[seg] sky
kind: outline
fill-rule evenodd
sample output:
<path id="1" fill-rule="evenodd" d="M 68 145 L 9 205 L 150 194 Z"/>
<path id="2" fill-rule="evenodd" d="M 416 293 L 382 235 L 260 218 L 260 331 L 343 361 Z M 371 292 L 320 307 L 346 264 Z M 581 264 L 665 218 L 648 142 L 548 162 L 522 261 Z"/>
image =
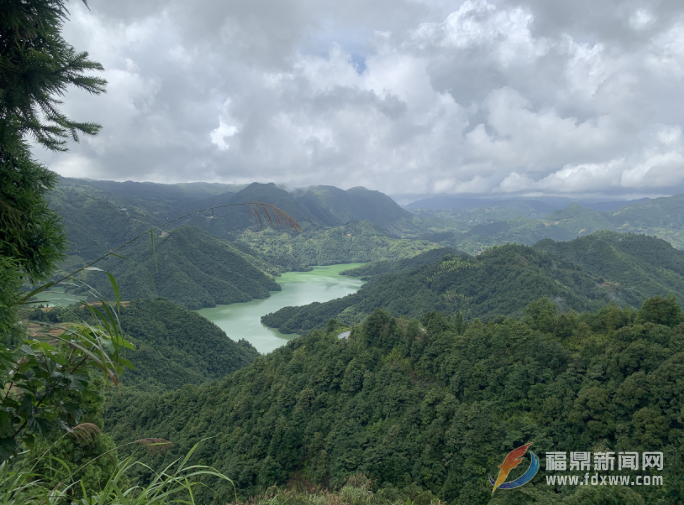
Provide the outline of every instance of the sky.
<path id="1" fill-rule="evenodd" d="M 468 0 L 464 1 L 381 0 L 89 0 L 89 9 L 72 0 L 63 36 L 76 48 L 104 65 L 108 93 L 96 97 L 75 91 L 65 95 L 63 109 L 73 119 L 101 123 L 101 134 L 71 145 L 69 153 L 51 153 L 35 147 L 35 156 L 53 170 L 66 177 L 171 183 L 199 181 L 231 183 L 273 182 L 295 188 L 323 184 L 345 188 L 362 186 L 394 195 L 460 194 L 493 196 L 554 195 L 616 199 L 684 193 L 684 3 L 680 0 Z"/>

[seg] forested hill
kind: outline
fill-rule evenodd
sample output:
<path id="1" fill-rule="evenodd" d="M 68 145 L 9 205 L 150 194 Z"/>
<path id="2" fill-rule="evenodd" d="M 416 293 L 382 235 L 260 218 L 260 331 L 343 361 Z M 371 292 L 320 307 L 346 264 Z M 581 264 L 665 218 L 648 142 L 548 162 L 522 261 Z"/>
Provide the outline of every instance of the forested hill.
<path id="1" fill-rule="evenodd" d="M 639 307 L 646 298 L 657 295 L 664 296 L 671 292 L 684 300 L 684 252 L 674 249 L 666 242 L 652 237 L 604 232 L 560 244 L 546 239 L 533 248 L 519 245 L 496 246 L 475 257 L 447 255 L 440 261 L 415 268 L 383 275 L 365 285 L 355 294 L 329 302 L 298 307 L 287 307 L 261 318 L 265 324 L 286 333 L 302 333 L 324 325 L 331 317 L 347 323 L 358 323 L 376 308 L 388 309 L 392 315 L 416 317 L 426 311 L 437 310 L 449 314 L 460 313 L 467 318 L 479 317 L 489 319 L 501 314 L 519 316 L 526 305 L 535 299 L 545 296 L 556 301 L 565 309 L 588 310 L 608 301 Z M 360 275 L 374 267 L 370 266 L 355 271 Z"/>
<path id="2" fill-rule="evenodd" d="M 459 209 L 453 210 L 418 209 L 413 210 L 419 217 L 426 219 L 431 216 L 453 221 L 455 229 L 437 233 L 426 233 L 422 238 L 460 249 L 473 254 L 497 244 L 512 243 L 531 245 L 542 239 L 569 240 L 601 230 L 610 230 L 651 235 L 668 241 L 677 248 L 684 249 L 684 194 L 632 202 L 616 207 L 605 202 L 605 210 L 590 209 L 574 202 L 564 208 L 546 212 L 543 207 L 527 205 L 525 201 L 489 201 L 487 205 L 466 210 Z"/>
<path id="3" fill-rule="evenodd" d="M 158 383 L 161 389 L 176 389 L 186 384 L 198 384 L 221 378 L 253 362 L 259 354 L 253 346 L 239 335 L 228 336 L 220 328 L 195 312 L 187 310 L 168 300 L 137 300 L 121 310 L 121 325 L 130 341 L 137 347 L 129 356 L 136 368 L 125 372 L 122 378 L 123 384 L 144 390 Z"/>
<path id="4" fill-rule="evenodd" d="M 600 231 L 588 236 L 565 242 L 554 242 L 547 239 L 532 246 L 537 250 L 559 255 L 582 266 L 586 269 L 605 278 L 604 286 L 609 289 L 611 282 L 618 291 L 625 291 L 622 297 L 624 301 L 636 307 L 643 301 L 639 297 L 663 294 L 667 290 L 672 292 L 682 299 L 684 292 L 684 251 L 674 248 L 669 242 L 653 237 L 629 233 L 620 233 L 609 231 Z"/>
<path id="5" fill-rule="evenodd" d="M 138 206 L 134 206 L 129 199 L 116 196 L 79 181 L 62 178 L 59 185 L 49 194 L 50 207 L 60 215 L 66 232 L 69 246 L 68 254 L 87 260 L 93 260 L 126 241 L 158 224 L 159 218 Z"/>
<path id="6" fill-rule="evenodd" d="M 139 391 L 161 392 L 182 387 L 187 384 L 198 384 L 223 377 L 251 363 L 259 354 L 253 346 L 238 335 L 231 335 L 232 340 L 218 327 L 198 314 L 183 308 L 167 300 L 134 300 L 120 309 L 121 326 L 128 340 L 135 345 L 136 349 L 127 353 L 127 357 L 136 368 L 132 370 L 126 370 L 121 379 L 123 385 Z M 36 309 L 29 319 L 56 322 L 90 320 L 89 313 L 84 310 L 70 309 L 55 309 L 45 312 Z"/>
<path id="7" fill-rule="evenodd" d="M 359 277 L 364 280 L 369 280 L 375 277 L 389 273 L 397 273 L 439 261 L 446 255 L 468 256 L 464 253 L 448 247 L 442 248 L 432 249 L 412 257 L 393 261 L 383 260 L 369 263 L 365 265 L 352 269 L 340 272 L 341 275 L 346 275 L 352 277 Z"/>
<path id="8" fill-rule="evenodd" d="M 386 195 L 360 187 L 345 191 L 331 186 L 315 187 L 289 192 L 273 184 L 254 183 L 244 186 L 199 183 L 170 185 L 150 183 L 95 181 L 61 178 L 59 185 L 50 195 L 51 206 L 62 216 L 71 247 L 70 254 L 76 254 L 88 260 L 122 243 L 148 228 L 192 212 L 216 206 L 255 202 L 264 202 L 275 205 L 288 213 L 306 230 L 319 230 L 344 225 L 352 221 L 366 220 L 386 233 L 397 236 L 407 232 L 414 234 L 424 225 L 419 218 L 402 208 Z M 258 225 L 248 207 L 235 206 L 208 211 L 184 219 L 172 224 L 172 228 L 186 224 L 191 225 L 219 238 L 235 240 L 246 229 L 257 229 Z"/>
<path id="9" fill-rule="evenodd" d="M 521 321 L 508 318 L 484 324 L 479 321 L 465 324 L 432 312 L 417 321 L 395 320 L 382 311 L 375 312 L 359 327 L 354 328 L 349 339 L 339 339 L 335 323 L 292 342 L 218 382 L 168 393 L 108 413 L 108 422 L 119 444 L 145 437 L 163 437 L 175 443 L 170 453 L 155 457 L 155 468 L 165 466 L 202 440 L 194 458 L 229 475 L 243 496 L 295 479 L 339 487 L 350 474 L 365 473 L 389 496 L 403 490 L 428 490 L 446 503 L 477 505 L 489 503 L 523 503 L 558 504 L 574 493 L 583 493 L 582 486 L 548 486 L 543 466 L 531 483 L 508 495 L 503 490 L 493 497 L 487 474 L 495 475 L 507 452 L 529 442 L 540 459 L 548 451 L 639 451 L 664 452 L 663 486 L 605 487 L 600 494 L 604 501 L 572 500 L 572 503 L 647 503 L 678 504 L 684 502 L 681 419 L 684 397 L 680 378 L 684 375 L 684 326 L 676 300 L 652 299 L 639 311 L 608 306 L 596 314 L 557 313 L 555 304 L 545 299 L 530 305 Z M 234 502 L 232 485 L 218 480 L 197 490 L 200 504 Z M 510 474 L 515 479 L 526 469 L 522 466 Z"/>
<path id="10" fill-rule="evenodd" d="M 388 233 L 367 221 L 352 221 L 345 225 L 323 230 L 311 230 L 295 235 L 276 230 L 267 229 L 259 232 L 245 232 L 241 237 L 241 241 L 247 244 L 269 262 L 282 266 L 289 270 L 301 270 L 311 266 L 319 266 L 346 263 L 363 263 L 384 260 L 397 260 L 414 256 L 421 252 L 437 248 L 436 244 L 423 240 L 400 239 L 389 236 Z"/>
<path id="11" fill-rule="evenodd" d="M 185 226 L 171 231 L 163 237 L 155 238 L 154 246 L 149 239 L 141 240 L 133 247 L 122 252 L 127 259 L 110 257 L 97 265 L 115 276 L 119 287 L 121 299 L 151 298 L 164 297 L 187 308 L 194 309 L 269 297 L 269 291 L 280 291 L 280 286 L 272 279 L 277 270 L 273 266 L 239 249 L 235 245 L 215 238 L 197 229 Z M 107 299 L 113 299 L 113 294 L 107 278 L 99 272 L 90 272 L 87 284 L 94 287 Z"/>
<path id="12" fill-rule="evenodd" d="M 426 312 L 435 310 L 449 314 L 460 313 L 467 318 L 492 318 L 500 314 L 520 316 L 527 303 L 544 296 L 563 301 L 564 306 L 580 311 L 595 308 L 610 300 L 609 292 L 599 286 L 601 279 L 578 266 L 561 258 L 538 252 L 527 246 L 510 245 L 493 247 L 477 257 L 446 255 L 439 261 L 397 273 L 381 275 L 363 286 L 357 293 L 324 303 L 314 303 L 299 307 L 287 307 L 262 317 L 263 323 L 284 333 L 303 333 L 325 325 L 331 317 L 348 324 L 359 323 L 377 308 L 388 310 L 393 316 L 417 317 Z"/>
<path id="13" fill-rule="evenodd" d="M 294 191 L 293 196 L 325 225 L 333 227 L 347 224 L 351 221 L 359 221 L 366 220 L 385 231 L 398 236 L 420 230 L 424 226 L 420 219 L 410 212 L 401 207 L 387 195 L 361 187 L 356 187 L 345 191 L 332 186 L 316 186 Z"/>

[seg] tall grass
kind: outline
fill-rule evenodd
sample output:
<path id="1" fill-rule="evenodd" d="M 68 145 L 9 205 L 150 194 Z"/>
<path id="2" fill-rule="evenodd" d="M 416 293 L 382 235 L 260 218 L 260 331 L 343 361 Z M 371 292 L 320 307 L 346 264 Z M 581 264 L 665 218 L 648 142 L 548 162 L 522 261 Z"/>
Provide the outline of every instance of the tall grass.
<path id="1" fill-rule="evenodd" d="M 65 479 L 52 488 L 45 485 L 36 474 L 29 470 L 21 469 L 18 465 L 0 464 L 0 505 L 191 505 L 195 504 L 195 489 L 202 484 L 202 478 L 211 477 L 225 480 L 233 484 L 229 478 L 211 467 L 204 465 L 190 465 L 188 461 L 198 446 L 196 444 L 183 459 L 178 459 L 160 471 L 156 471 L 152 468 L 130 457 L 119 464 L 101 490 L 93 491 L 83 487 L 77 477 L 80 468 L 70 474 L 69 478 Z M 151 475 L 149 482 L 143 485 L 129 483 L 128 475 L 139 465 Z M 151 439 L 145 439 L 150 447 L 168 444 L 168 442 L 150 442 Z"/>

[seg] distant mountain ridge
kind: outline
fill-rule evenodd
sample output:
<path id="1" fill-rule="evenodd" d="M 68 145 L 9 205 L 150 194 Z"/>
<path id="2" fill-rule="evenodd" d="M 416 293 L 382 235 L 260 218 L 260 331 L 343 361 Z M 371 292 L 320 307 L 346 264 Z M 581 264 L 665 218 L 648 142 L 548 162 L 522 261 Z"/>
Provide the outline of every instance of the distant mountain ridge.
<path id="1" fill-rule="evenodd" d="M 626 205 L 645 202 L 651 199 L 645 198 L 630 200 L 622 200 L 602 201 L 575 199 L 564 197 L 547 197 L 527 198 L 523 197 L 511 198 L 483 198 L 455 195 L 438 194 L 414 201 L 406 205 L 407 208 L 418 209 L 447 210 L 469 210 L 481 207 L 524 205 L 548 213 L 554 210 L 560 210 L 573 203 L 578 203 L 588 209 L 598 211 L 609 211 L 618 209 Z"/>
<path id="2" fill-rule="evenodd" d="M 482 208 L 469 211 L 416 211 L 420 217 L 435 216 L 444 219 L 454 219 L 454 229 L 422 234 L 420 238 L 474 254 L 497 244 L 515 243 L 530 245 L 547 238 L 559 241 L 567 241 L 602 230 L 636 233 L 653 236 L 666 240 L 679 249 L 684 249 L 684 194 L 634 202 L 610 211 L 599 211 L 588 209 L 577 203 L 573 203 L 562 209 L 555 210 L 544 217 L 523 206 Z M 459 221 L 467 231 L 456 230 Z"/>
<path id="3" fill-rule="evenodd" d="M 413 231 L 420 227 L 419 220 L 410 212 L 402 208 L 388 196 L 378 191 L 369 190 L 362 187 L 355 187 L 345 191 L 333 186 L 315 186 L 294 191 L 294 197 L 313 214 L 317 216 L 326 226 L 337 226 L 346 224 L 351 221 L 359 221 L 366 220 L 392 234 L 398 235 L 409 230 Z"/>
<path id="4" fill-rule="evenodd" d="M 221 239 L 235 240 L 246 230 L 258 229 L 258 224 L 249 208 L 238 205 L 251 202 L 263 202 L 275 205 L 292 216 L 304 230 L 321 230 L 344 225 L 354 221 L 367 221 L 391 236 L 397 237 L 407 232 L 418 234 L 422 225 L 421 220 L 395 203 L 389 196 L 357 186 L 347 191 L 331 186 L 319 186 L 289 192 L 273 184 L 252 183 L 244 186 L 194 183 L 175 185 L 145 183 L 78 180 L 62 178 L 57 189 L 51 195 L 51 206 L 61 215 L 70 243 L 70 253 L 86 259 L 92 259 L 149 228 L 183 215 L 212 207 L 222 207 L 189 216 L 171 224 L 169 228 L 190 225 Z M 269 219 L 262 213 L 266 226 Z"/>
<path id="5" fill-rule="evenodd" d="M 95 258 L 148 229 L 180 215 L 211 207 L 221 207 L 188 216 L 168 226 L 167 230 L 184 225 L 190 225 L 220 239 L 249 244 L 254 252 L 285 269 L 303 270 L 313 265 L 400 259 L 428 249 L 450 247 L 474 255 L 495 245 L 517 243 L 530 246 L 542 240 L 567 241 L 604 229 L 653 235 L 665 239 L 677 247 L 684 248 L 684 195 L 632 202 L 612 210 L 592 210 L 575 203 L 553 210 L 558 201 L 510 199 L 488 201 L 492 206 L 466 210 L 414 210 L 415 214 L 401 207 L 387 195 L 360 187 L 344 190 L 331 186 L 316 186 L 288 191 L 274 184 L 253 183 L 243 186 L 204 184 L 169 185 L 63 179 L 51 198 L 52 205 L 62 216 L 69 240 L 73 266 Z M 260 232 L 251 210 L 238 204 L 256 201 L 271 203 L 288 212 L 302 227 L 305 232 L 297 237 L 285 229 Z"/>

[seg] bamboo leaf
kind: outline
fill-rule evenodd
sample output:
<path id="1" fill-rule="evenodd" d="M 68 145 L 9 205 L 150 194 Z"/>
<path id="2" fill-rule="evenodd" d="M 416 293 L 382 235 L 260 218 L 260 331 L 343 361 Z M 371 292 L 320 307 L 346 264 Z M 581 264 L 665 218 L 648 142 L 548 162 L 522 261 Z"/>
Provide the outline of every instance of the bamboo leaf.
<path id="1" fill-rule="evenodd" d="M 155 249 L 154 238 L 153 230 L 150 230 L 150 234 L 154 260 L 155 268 L 158 274 L 158 269 L 156 253 Z"/>
<path id="2" fill-rule="evenodd" d="M 120 314 L 120 301 L 119 290 L 118 285 L 113 275 L 108 272 L 105 272 L 109 279 L 113 289 L 115 296 L 117 310 Z"/>

